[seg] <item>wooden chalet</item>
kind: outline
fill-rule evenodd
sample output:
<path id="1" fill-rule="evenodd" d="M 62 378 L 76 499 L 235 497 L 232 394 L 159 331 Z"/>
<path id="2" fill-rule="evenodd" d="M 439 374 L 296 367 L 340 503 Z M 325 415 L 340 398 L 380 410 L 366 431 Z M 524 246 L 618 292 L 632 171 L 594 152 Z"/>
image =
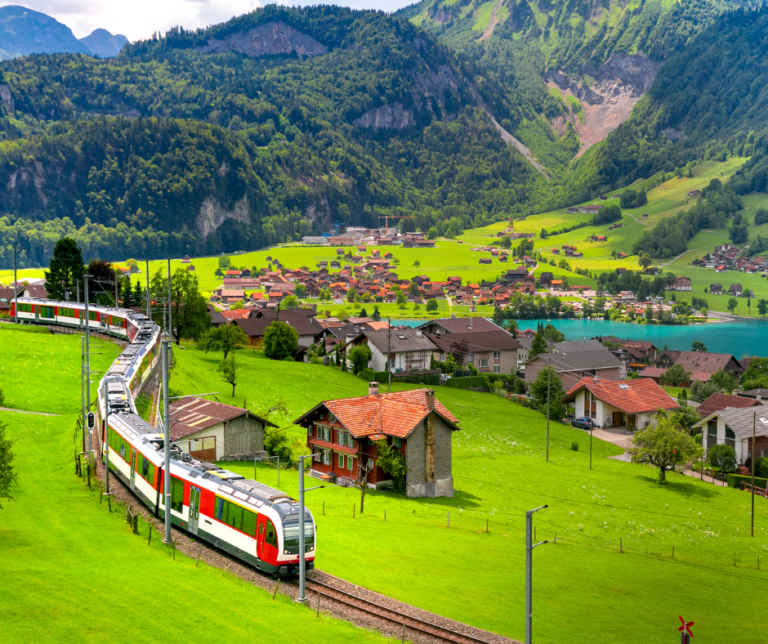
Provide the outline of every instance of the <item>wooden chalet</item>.
<path id="1" fill-rule="evenodd" d="M 401 453 L 407 465 L 406 492 L 409 497 L 453 496 L 452 457 L 452 433 L 459 430 L 458 421 L 445 406 L 435 399 L 434 390 L 424 389 L 382 394 L 378 390 L 378 383 L 369 383 L 369 394 L 361 397 L 324 401 L 293 422 L 307 430 L 307 444 L 313 455 L 311 475 L 326 481 L 332 481 L 342 485 L 351 485 L 355 481 L 375 489 L 391 487 L 392 479 L 378 466 L 378 445 L 384 440 Z"/>

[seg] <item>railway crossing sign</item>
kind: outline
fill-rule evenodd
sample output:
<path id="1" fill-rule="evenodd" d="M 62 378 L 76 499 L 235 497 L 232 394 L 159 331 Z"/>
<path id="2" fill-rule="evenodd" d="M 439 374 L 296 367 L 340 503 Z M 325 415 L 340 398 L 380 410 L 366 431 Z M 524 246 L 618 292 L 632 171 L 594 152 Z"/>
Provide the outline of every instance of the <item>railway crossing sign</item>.
<path id="1" fill-rule="evenodd" d="M 686 622 L 680 615 L 679 618 L 681 625 L 678 629 L 679 632 L 681 632 L 681 644 L 690 644 L 690 640 L 693 636 L 690 627 L 694 625 L 694 622 Z"/>
<path id="2" fill-rule="evenodd" d="M 90 411 L 87 415 L 87 427 L 90 431 L 94 429 L 96 424 L 95 419 L 95 413 Z"/>

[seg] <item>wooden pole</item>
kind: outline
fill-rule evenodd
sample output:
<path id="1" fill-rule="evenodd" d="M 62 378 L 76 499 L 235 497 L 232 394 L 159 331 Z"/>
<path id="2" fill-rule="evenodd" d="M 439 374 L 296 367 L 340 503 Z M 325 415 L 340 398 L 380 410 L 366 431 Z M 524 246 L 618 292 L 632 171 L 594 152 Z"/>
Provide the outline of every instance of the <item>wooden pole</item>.
<path id="1" fill-rule="evenodd" d="M 623 549 L 622 538 L 620 538 L 620 552 L 623 553 Z"/>
<path id="2" fill-rule="evenodd" d="M 273 596 L 272 599 L 275 600 L 279 587 L 280 583 L 280 579 L 278 577 L 275 588 L 273 592 Z"/>
<path id="3" fill-rule="evenodd" d="M 148 546 L 151 544 L 152 528 L 151 522 L 149 525 L 149 526 Z"/>

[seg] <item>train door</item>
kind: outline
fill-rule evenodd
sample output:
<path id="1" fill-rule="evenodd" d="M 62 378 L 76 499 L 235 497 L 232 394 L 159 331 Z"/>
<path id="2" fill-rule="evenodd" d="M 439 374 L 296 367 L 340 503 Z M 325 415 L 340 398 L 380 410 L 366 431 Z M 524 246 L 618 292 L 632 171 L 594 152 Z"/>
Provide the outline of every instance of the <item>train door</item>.
<path id="1" fill-rule="evenodd" d="M 39 306 L 33 305 L 32 307 L 34 311 L 35 319 L 35 323 L 39 322 Z"/>
<path id="2" fill-rule="evenodd" d="M 266 516 L 263 514 L 259 514 L 258 518 L 257 527 L 257 556 L 261 559 L 263 558 L 262 555 L 264 545 L 264 541 L 266 529 Z"/>
<path id="3" fill-rule="evenodd" d="M 201 494 L 200 488 L 194 486 L 190 486 L 189 510 L 188 530 L 194 534 L 197 534 Z"/>
<path id="4" fill-rule="evenodd" d="M 137 455 L 138 453 L 136 449 L 132 449 L 131 452 L 130 478 L 130 488 L 133 492 L 135 489 L 135 477 L 137 461 Z"/>

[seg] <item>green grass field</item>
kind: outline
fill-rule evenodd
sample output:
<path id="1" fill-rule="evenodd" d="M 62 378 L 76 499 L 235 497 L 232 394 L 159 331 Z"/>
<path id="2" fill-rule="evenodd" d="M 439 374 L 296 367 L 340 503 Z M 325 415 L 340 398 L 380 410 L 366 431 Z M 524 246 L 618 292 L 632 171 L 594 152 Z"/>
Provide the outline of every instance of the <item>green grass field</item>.
<path id="1" fill-rule="evenodd" d="M 666 487 L 658 485 L 655 470 L 609 459 L 622 450 L 605 442 L 594 441 L 594 470 L 589 470 L 589 436 L 580 430 L 553 423 L 550 463 L 544 461 L 546 423 L 541 415 L 497 396 L 440 387 L 436 395 L 461 421 L 462 431 L 455 435 L 453 463 L 456 493 L 454 498 L 408 500 L 388 493 L 369 492 L 363 517 L 351 507 L 359 502 L 359 491 L 332 486 L 308 494 L 308 503 L 318 519 L 321 542 L 317 567 L 367 587 L 456 619 L 518 639 L 524 636 L 524 511 L 547 503 L 551 507 L 536 518 L 538 539 L 558 540 L 535 551 L 535 642 L 593 642 L 595 633 L 629 642 L 665 641 L 680 614 L 697 623 L 696 633 L 708 641 L 768 642 L 761 617 L 742 602 L 727 602 L 724 598 L 759 590 L 768 578 L 768 574 L 757 570 L 757 556 L 768 549 L 768 504 L 759 498 L 755 539 L 749 538 L 749 495 L 676 475 Z M 234 398 L 214 371 L 221 356 L 190 350 L 179 352 L 171 386 L 184 392 L 220 391 L 219 399 L 261 412 L 283 400 L 290 413 L 272 420 L 299 442 L 305 433 L 289 423 L 320 400 L 365 394 L 367 384 L 349 374 L 317 365 L 267 361 L 260 352 L 243 351 L 238 354 L 243 373 Z M 280 486 L 294 494 L 298 484 L 296 471 L 282 471 Z M 276 485 L 276 471 L 260 465 L 258 479 Z M 252 476 L 252 464 L 232 463 L 230 468 Z M 621 537 L 625 553 L 618 553 Z"/>
<path id="2" fill-rule="evenodd" d="M 0 386 L 5 392 L 7 406 L 65 414 L 53 418 L 0 411 L 0 421 L 9 425 L 9 435 L 14 441 L 19 484 L 13 491 L 14 501 L 3 501 L 0 516 L 0 627 L 4 642 L 34 643 L 111 642 L 150 643 L 174 641 L 245 641 L 253 639 L 270 643 L 311 641 L 332 644 L 386 641 L 382 637 L 325 616 L 318 619 L 313 611 L 300 607 L 281 594 L 273 603 L 270 594 L 223 571 L 177 554 L 175 559 L 158 537 L 147 547 L 147 525 L 141 522 L 138 536 L 132 535 L 118 506 L 110 515 L 106 504 L 99 505 L 97 491 L 90 492 L 84 482 L 73 475 L 73 430 L 80 406 L 79 377 L 80 337 L 7 332 L 4 324 L 0 328 Z M 104 357 L 94 356 L 93 369 L 104 370 L 112 360 L 107 350 Z"/>

